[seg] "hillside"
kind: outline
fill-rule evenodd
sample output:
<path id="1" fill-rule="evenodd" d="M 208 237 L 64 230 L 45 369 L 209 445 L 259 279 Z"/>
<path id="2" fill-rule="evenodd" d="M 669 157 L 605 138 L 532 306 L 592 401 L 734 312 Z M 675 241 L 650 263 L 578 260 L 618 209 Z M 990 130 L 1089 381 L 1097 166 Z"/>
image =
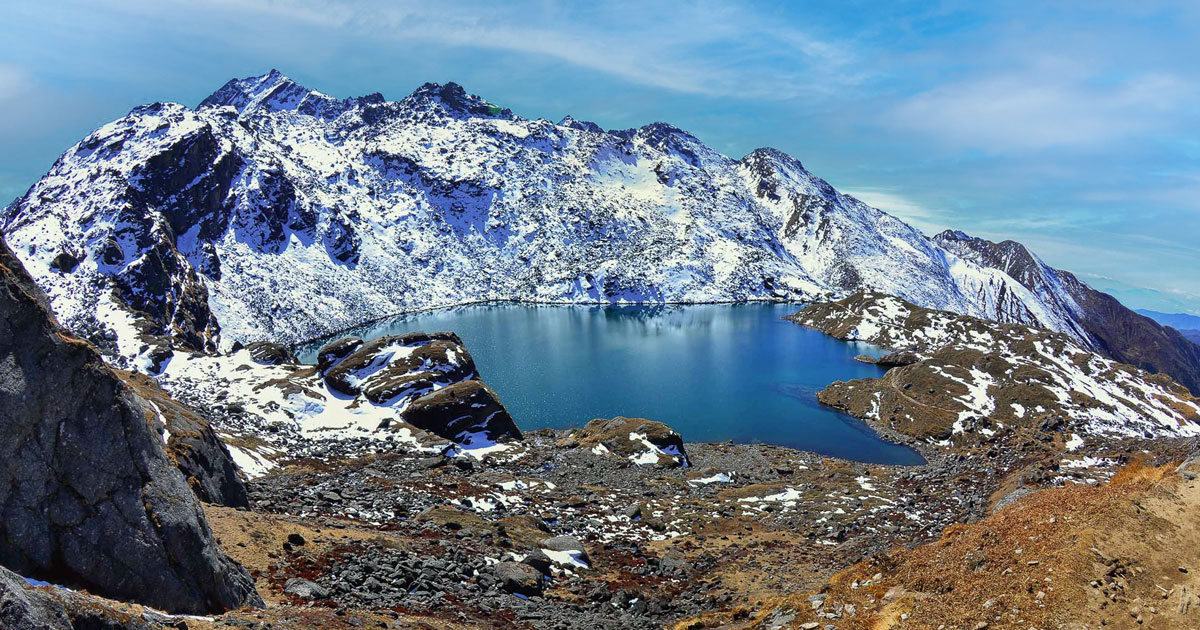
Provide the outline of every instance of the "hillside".
<path id="1" fill-rule="evenodd" d="M 567 117 L 560 123 L 525 119 L 451 84 L 426 84 L 398 102 L 376 95 L 340 100 L 300 86 L 277 72 L 227 83 L 194 109 L 169 102 L 147 105 L 97 130 L 66 152 L 44 178 L 7 209 L 4 224 L 10 244 L 49 294 L 60 317 L 73 327 L 116 339 L 116 353 L 132 360 L 142 346 L 122 312 L 150 323 L 151 332 L 197 350 L 261 340 L 289 343 L 332 333 L 400 310 L 481 300 L 584 302 L 811 301 L 867 288 L 887 292 L 930 307 L 1083 335 L 1070 301 L 1037 295 L 1003 272 L 954 254 L 898 219 L 839 192 L 791 156 L 761 148 L 738 160 L 719 154 L 685 131 L 664 123 L 610 132 Z"/>

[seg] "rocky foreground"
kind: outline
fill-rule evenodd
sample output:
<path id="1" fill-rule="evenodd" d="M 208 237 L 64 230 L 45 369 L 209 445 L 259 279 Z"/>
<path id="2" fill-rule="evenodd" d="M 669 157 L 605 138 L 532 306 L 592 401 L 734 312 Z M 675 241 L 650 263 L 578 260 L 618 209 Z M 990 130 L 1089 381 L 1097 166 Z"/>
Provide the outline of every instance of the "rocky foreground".
<path id="1" fill-rule="evenodd" d="M 10 326 L 3 426 L 6 432 L 4 542 L 0 580 L 0 625 L 5 628 L 802 628 L 1078 628 L 1106 626 L 1195 627 L 1200 505 L 1195 463 L 1176 466 L 1196 452 L 1200 404 L 1172 380 L 1091 354 L 1064 335 L 922 309 L 885 295 L 865 294 L 804 309 L 792 319 L 840 337 L 891 347 L 883 378 L 831 384 L 819 397 L 922 451 L 927 464 L 907 467 L 855 463 L 768 445 L 695 444 L 654 420 L 617 417 L 565 431 L 520 431 L 455 334 L 437 333 L 333 341 L 307 366 L 278 344 L 254 343 L 225 355 L 156 350 L 147 335 L 145 373 L 112 371 L 89 346 L 56 327 L 33 285 L 9 256 L 4 324 Z"/>

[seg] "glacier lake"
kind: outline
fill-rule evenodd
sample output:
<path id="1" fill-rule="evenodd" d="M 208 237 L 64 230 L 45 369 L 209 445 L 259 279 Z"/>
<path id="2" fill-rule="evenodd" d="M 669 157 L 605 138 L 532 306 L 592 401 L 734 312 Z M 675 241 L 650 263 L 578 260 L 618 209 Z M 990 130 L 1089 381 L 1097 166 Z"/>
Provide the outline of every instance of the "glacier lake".
<path id="1" fill-rule="evenodd" d="M 818 404 L 815 393 L 835 380 L 882 376 L 882 368 L 853 360 L 856 354 L 879 356 L 884 352 L 869 345 L 843 342 L 781 319 L 800 308 L 796 305 L 760 303 L 646 306 L 562 306 L 500 303 L 465 306 L 403 315 L 335 335 L 329 339 L 354 334 L 366 339 L 418 330 L 457 332 L 472 355 L 483 381 L 493 388 L 522 430 L 576 428 L 595 418 L 621 415 L 654 419 L 667 423 L 689 442 L 769 443 L 863 462 L 918 465 L 924 461 L 913 449 L 886 441 L 859 420 Z M 304 362 L 315 362 L 316 351 L 325 340 L 300 347 L 299 356 Z"/>

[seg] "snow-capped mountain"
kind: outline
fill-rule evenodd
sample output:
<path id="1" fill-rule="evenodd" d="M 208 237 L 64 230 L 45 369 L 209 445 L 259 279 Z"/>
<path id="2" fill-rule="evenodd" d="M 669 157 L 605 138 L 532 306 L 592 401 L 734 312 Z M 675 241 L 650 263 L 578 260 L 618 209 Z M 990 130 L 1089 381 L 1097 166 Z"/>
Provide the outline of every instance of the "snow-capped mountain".
<path id="1" fill-rule="evenodd" d="M 957 231 L 948 230 L 933 237 L 935 243 L 956 255 L 980 265 L 998 270 L 1015 279 L 1055 311 L 1069 314 L 1074 337 L 1084 342 L 1085 346 L 1108 357 L 1153 372 L 1165 372 L 1194 392 L 1200 392 L 1200 348 L 1178 331 L 1128 309 L 1111 296 L 1091 288 L 1069 272 L 1051 267 L 1021 244 L 1010 240 L 996 243 Z"/>
<path id="2" fill-rule="evenodd" d="M 1069 295 L 1049 297 L 1003 272 L 947 250 L 906 223 L 839 192 L 781 151 L 761 148 L 738 160 L 721 155 L 687 133 L 662 122 L 615 132 L 567 117 L 559 123 L 525 119 L 450 84 L 425 84 L 399 102 L 376 95 L 341 100 L 307 89 L 275 72 L 228 83 L 194 109 L 169 102 L 144 106 L 94 132 L 62 155 L 48 174 L 7 210 L 3 225 L 9 244 L 50 296 L 59 317 L 69 326 L 111 328 L 121 355 L 144 353 L 138 334 L 159 334 L 196 349 L 263 339 L 294 343 L 409 309 L 496 298 L 561 302 L 659 302 L 821 299 L 867 289 L 893 294 L 924 306 L 1003 321 L 1037 325 L 1085 339 Z"/>

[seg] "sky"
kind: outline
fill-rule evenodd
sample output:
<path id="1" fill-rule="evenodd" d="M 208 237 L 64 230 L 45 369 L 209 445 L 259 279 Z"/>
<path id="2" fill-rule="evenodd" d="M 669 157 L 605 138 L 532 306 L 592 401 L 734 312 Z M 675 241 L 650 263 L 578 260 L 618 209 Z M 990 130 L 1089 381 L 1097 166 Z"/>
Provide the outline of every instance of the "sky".
<path id="1" fill-rule="evenodd" d="M 263 74 L 273 67 L 310 88 L 341 97 L 378 92 L 396 101 L 423 83 L 453 81 L 520 116 L 558 120 L 568 114 L 614 129 L 668 121 L 733 158 L 767 145 L 788 152 L 836 187 L 932 233 L 951 227 L 992 240 L 1021 240 L 1053 266 L 1068 269 L 1134 307 L 1200 313 L 1200 30 L 1200 3 L 1092 0 L 1087 2 L 858 2 L 624 1 L 593 3 L 542 0 L 494 2 L 334 2 L 326 0 L 59 0 L 55 2 L 5 0 L 0 15 L 0 202 L 21 196 L 72 143 L 144 102 L 173 101 L 193 106 L 230 78 Z"/>

